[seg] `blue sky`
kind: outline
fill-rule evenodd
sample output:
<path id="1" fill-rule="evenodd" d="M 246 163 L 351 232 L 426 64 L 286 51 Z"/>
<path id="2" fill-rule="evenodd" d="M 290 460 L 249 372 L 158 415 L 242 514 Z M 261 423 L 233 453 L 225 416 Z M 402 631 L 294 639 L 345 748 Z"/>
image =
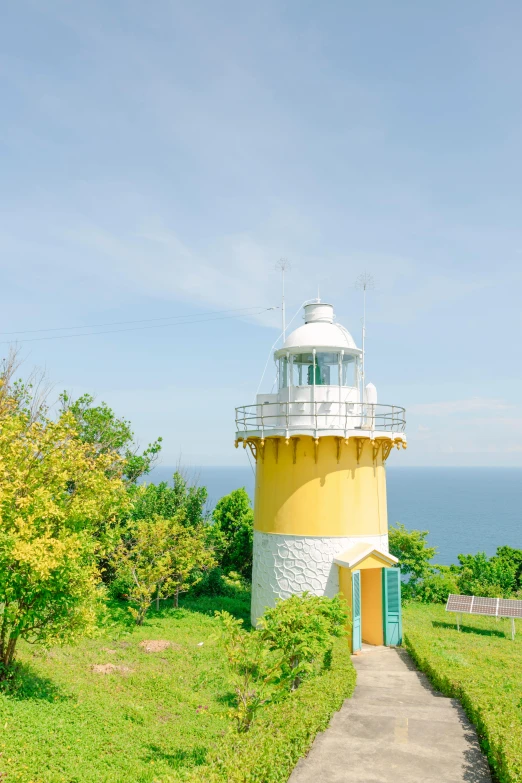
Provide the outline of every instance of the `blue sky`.
<path id="1" fill-rule="evenodd" d="M 185 315 L 203 319 L 208 312 L 278 305 L 280 284 L 273 264 L 283 255 L 293 262 L 286 289 L 291 314 L 320 287 L 322 297 L 334 303 L 340 321 L 360 340 L 361 297 L 353 282 L 362 271 L 372 272 L 377 284 L 368 302 L 367 378 L 377 385 L 380 401 L 407 406 L 409 450 L 393 456 L 393 465 L 522 465 L 521 235 L 522 7 L 518 2 L 305 2 L 175 2 L 20 0 L 4 7 L 0 36 L 2 180 L 0 222 L 0 338 L 6 351 L 11 332 Z M 57 390 L 90 391 L 131 420 L 142 445 L 160 434 L 164 439 L 163 464 L 244 464 L 245 456 L 233 449 L 233 407 L 252 401 L 268 352 L 278 333 L 278 313 L 94 336 L 21 343 L 27 368 L 44 365 Z M 43 333 L 17 335 L 21 339 L 54 335 Z"/>

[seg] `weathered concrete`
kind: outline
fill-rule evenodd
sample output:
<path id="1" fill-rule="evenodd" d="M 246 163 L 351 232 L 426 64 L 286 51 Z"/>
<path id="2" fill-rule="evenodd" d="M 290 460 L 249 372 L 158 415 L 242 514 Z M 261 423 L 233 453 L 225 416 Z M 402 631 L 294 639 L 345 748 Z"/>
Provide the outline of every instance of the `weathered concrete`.
<path id="1" fill-rule="evenodd" d="M 353 658 L 357 673 L 357 684 L 353 697 L 345 702 L 340 711 L 333 717 L 327 730 L 316 737 L 309 755 L 300 761 L 289 779 L 291 783 L 492 783 L 487 763 L 481 752 L 475 731 L 457 701 L 444 697 L 433 690 L 426 677 L 418 672 L 406 651 L 389 648 L 369 648 L 365 646 L 364 650 Z"/>

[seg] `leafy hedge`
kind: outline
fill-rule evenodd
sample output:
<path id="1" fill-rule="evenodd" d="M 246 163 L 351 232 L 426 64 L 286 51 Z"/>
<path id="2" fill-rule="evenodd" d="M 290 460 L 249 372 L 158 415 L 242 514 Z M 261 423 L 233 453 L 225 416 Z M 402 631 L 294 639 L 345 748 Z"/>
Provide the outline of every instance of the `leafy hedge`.
<path id="1" fill-rule="evenodd" d="M 342 705 L 343 701 L 353 693 L 356 677 L 355 670 L 351 661 L 346 638 L 335 639 L 331 668 L 307 680 L 284 700 L 266 707 L 261 711 L 248 732 L 243 734 L 230 731 L 210 754 L 205 765 L 199 767 L 186 779 L 194 783 L 204 780 L 209 783 L 286 783 L 296 763 L 309 749 L 316 734 L 326 728 L 332 716 Z"/>
<path id="2" fill-rule="evenodd" d="M 404 643 L 418 667 L 426 673 L 433 685 L 445 695 L 459 700 L 478 732 L 482 747 L 500 783 L 520 783 L 522 779 L 522 640 L 519 635 L 513 642 L 509 637 L 508 621 L 497 622 L 491 618 L 465 618 L 459 634 L 442 606 L 410 604 L 404 607 L 405 632 Z"/>

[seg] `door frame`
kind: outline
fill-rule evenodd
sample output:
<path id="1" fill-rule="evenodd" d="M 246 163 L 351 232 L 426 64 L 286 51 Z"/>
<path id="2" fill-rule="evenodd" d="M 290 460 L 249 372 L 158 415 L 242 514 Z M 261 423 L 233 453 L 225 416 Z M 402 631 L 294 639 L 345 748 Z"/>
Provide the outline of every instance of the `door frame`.
<path id="1" fill-rule="evenodd" d="M 351 607 L 352 621 L 352 653 L 359 652 L 362 648 L 362 599 L 361 592 L 362 586 L 361 573 L 359 569 L 351 571 L 352 595 Z M 355 613 L 356 605 L 356 597 L 357 595 L 358 611 L 357 626 Z M 356 642 L 356 626 L 358 630 L 358 637 Z M 356 581 L 358 585 L 358 589 L 356 592 L 355 585 Z"/>

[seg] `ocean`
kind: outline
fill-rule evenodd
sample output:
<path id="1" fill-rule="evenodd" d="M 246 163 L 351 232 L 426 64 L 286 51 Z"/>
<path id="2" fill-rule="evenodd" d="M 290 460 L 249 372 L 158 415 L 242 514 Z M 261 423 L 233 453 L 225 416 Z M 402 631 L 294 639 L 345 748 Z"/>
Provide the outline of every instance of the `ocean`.
<path id="1" fill-rule="evenodd" d="M 522 468 L 486 468 L 388 467 L 387 472 L 388 514 L 389 523 L 402 522 L 408 529 L 429 530 L 428 543 L 439 548 L 434 562 L 449 564 L 456 562 L 458 554 L 483 551 L 492 556 L 498 546 L 507 545 L 522 549 Z M 208 487 L 209 507 L 213 507 L 219 498 L 237 488 L 244 487 L 253 498 L 254 478 L 251 467 L 206 467 L 188 468 L 183 471 L 189 480 Z M 175 468 L 159 465 L 146 480 L 156 483 L 171 479 Z"/>

